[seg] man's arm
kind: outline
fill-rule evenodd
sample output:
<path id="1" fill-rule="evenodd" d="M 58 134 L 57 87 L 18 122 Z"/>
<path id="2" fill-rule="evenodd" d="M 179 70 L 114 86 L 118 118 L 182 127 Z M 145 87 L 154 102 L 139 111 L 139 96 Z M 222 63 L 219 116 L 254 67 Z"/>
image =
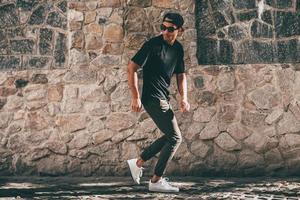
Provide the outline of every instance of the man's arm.
<path id="1" fill-rule="evenodd" d="M 140 66 L 131 61 L 129 61 L 127 68 L 128 81 L 128 85 L 131 92 L 132 98 L 131 102 L 131 106 L 133 111 L 137 112 L 141 111 L 142 106 L 141 104 L 140 95 L 138 89 L 138 79 L 137 70 L 139 67 Z"/>
<path id="2" fill-rule="evenodd" d="M 186 74 L 184 73 L 179 73 L 181 74 L 176 74 L 177 84 L 178 90 L 179 92 L 181 97 L 180 102 L 181 111 L 184 112 L 189 111 L 190 107 L 189 102 L 188 104 L 187 91 L 187 83 Z"/>
<path id="3" fill-rule="evenodd" d="M 178 91 L 179 91 L 181 98 L 181 100 L 187 100 L 187 85 L 186 74 L 184 73 L 179 73 L 181 74 L 176 74 L 177 82 Z"/>

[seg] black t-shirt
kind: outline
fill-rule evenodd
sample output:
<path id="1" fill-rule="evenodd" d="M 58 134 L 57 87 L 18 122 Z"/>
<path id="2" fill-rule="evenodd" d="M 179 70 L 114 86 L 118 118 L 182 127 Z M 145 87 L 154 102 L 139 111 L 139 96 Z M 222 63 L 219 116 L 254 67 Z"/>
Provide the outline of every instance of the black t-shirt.
<path id="1" fill-rule="evenodd" d="M 143 67 L 143 80 L 142 101 L 144 105 L 149 99 L 154 98 L 160 99 L 169 100 L 169 89 L 171 78 L 174 73 L 179 74 L 185 72 L 184 57 L 184 52 L 181 44 L 176 40 L 172 46 L 165 42 L 162 35 L 158 35 L 160 36 L 155 37 L 144 43 L 142 47 L 135 55 L 131 60 L 138 65 Z"/>

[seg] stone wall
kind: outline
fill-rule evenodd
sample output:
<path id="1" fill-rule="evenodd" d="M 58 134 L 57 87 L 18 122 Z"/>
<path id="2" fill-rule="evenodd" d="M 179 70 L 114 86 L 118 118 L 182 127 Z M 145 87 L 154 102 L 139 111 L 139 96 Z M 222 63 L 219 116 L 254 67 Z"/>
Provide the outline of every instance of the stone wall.
<path id="1" fill-rule="evenodd" d="M 145 112 L 136 114 L 130 111 L 130 94 L 128 90 L 126 68 L 128 61 L 145 40 L 160 33 L 158 29 L 164 13 L 170 10 L 181 12 L 185 19 L 185 31 L 179 38 L 184 47 L 188 78 L 188 94 L 191 105 L 191 112 L 182 114 L 178 110 L 175 78 L 171 87 L 171 100 L 182 131 L 184 140 L 168 169 L 168 174 L 179 175 L 263 175 L 289 175 L 299 173 L 300 165 L 300 64 L 212 65 L 198 65 L 196 54 L 197 47 L 195 23 L 195 2 L 191 0 L 180 1 L 176 0 L 95 0 L 77 1 L 68 1 L 68 15 L 67 35 L 69 43 L 67 67 L 58 69 L 54 68 L 0 71 L 0 174 L 43 175 L 78 175 L 82 176 L 129 175 L 125 160 L 138 156 L 141 150 L 161 134 Z M 151 167 L 155 164 L 156 157 L 146 164 L 148 174 L 152 173 Z M 56 33 L 61 30 L 45 25 Z M 1 7 L 11 3 L 0 1 Z M 54 37 L 50 46 L 54 48 Z M 1 65 L 8 69 L 12 65 Z M 53 9 L 58 9 L 54 0 L 54 5 Z M 19 8 L 15 12 L 21 12 Z"/>
<path id="2" fill-rule="evenodd" d="M 200 64 L 239 64 L 262 63 L 293 63 L 300 62 L 300 0 L 230 0 L 226 1 L 220 0 L 201 0 L 196 2 L 196 26 L 198 30 L 198 52 L 197 56 Z"/>
<path id="3" fill-rule="evenodd" d="M 29 1 L 23 0 L 9 0 L 7 1 L 0 1 L 0 70 L 46 69 L 60 68 L 66 66 L 68 53 L 67 42 L 67 1 L 58 0 L 50 1 L 44 1 L 33 0 Z"/>

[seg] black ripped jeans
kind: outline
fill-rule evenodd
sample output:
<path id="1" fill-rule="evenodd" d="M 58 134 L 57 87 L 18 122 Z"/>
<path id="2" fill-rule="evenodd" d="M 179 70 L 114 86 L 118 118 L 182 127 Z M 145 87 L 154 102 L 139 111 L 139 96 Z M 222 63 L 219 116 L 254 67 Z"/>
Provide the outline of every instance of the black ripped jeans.
<path id="1" fill-rule="evenodd" d="M 170 104 L 168 100 L 151 99 L 146 102 L 143 106 L 154 122 L 160 130 L 164 135 L 155 141 L 148 147 L 142 152 L 141 157 L 145 162 L 155 156 L 159 151 L 160 153 L 159 158 L 155 168 L 154 172 L 156 176 L 162 176 L 164 173 L 168 163 L 171 160 L 179 146 L 182 141 L 182 137 L 174 113 Z"/>

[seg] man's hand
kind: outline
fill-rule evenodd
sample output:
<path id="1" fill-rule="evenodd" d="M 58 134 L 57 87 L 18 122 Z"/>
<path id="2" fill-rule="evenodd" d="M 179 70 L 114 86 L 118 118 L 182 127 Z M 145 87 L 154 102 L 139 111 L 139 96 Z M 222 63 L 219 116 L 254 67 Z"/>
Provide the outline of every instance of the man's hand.
<path id="1" fill-rule="evenodd" d="M 187 100 L 187 81 L 185 73 L 181 73 L 176 75 L 177 81 L 178 90 L 181 97 L 180 98 L 180 108 L 181 112 L 185 112 L 189 111 L 190 107 L 190 105 Z"/>
<path id="2" fill-rule="evenodd" d="M 140 98 L 132 98 L 131 103 L 131 107 L 134 112 L 140 112 L 142 108 L 142 104 Z"/>
<path id="3" fill-rule="evenodd" d="M 187 100 L 181 100 L 180 105 L 180 111 L 183 112 L 188 112 L 190 109 L 190 105 Z"/>

